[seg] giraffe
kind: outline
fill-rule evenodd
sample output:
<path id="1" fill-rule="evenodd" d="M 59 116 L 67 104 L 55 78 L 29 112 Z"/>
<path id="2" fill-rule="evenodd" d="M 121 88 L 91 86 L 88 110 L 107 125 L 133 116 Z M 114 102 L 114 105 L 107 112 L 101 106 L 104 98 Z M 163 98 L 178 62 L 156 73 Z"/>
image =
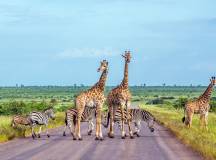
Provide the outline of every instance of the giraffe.
<path id="1" fill-rule="evenodd" d="M 74 140 L 79 139 L 77 140 L 82 140 L 81 134 L 80 131 L 80 127 L 81 117 L 85 107 L 95 107 L 96 109 L 96 136 L 95 140 L 103 140 L 101 125 L 101 117 L 102 107 L 105 100 L 104 92 L 106 79 L 107 79 L 108 69 L 108 62 L 105 60 L 104 59 L 101 63 L 100 67 L 98 68 L 98 72 L 102 72 L 101 76 L 98 82 L 92 87 L 88 90 L 79 94 L 75 100 L 75 103 L 77 111 L 76 128 L 76 134 L 72 136 Z"/>
<path id="2" fill-rule="evenodd" d="M 207 88 L 203 94 L 197 99 L 196 100 L 187 102 L 185 106 L 184 113 L 185 114 L 183 118 L 182 119 L 183 123 L 189 128 L 191 127 L 192 123 L 192 118 L 194 114 L 200 114 L 200 121 L 201 129 L 203 126 L 203 122 L 206 129 L 208 129 L 207 126 L 208 110 L 209 112 L 210 105 L 209 105 L 211 94 L 216 83 L 216 81 L 215 77 L 211 77 L 209 86 Z"/>
<path id="3" fill-rule="evenodd" d="M 125 51 L 125 54 L 121 56 L 125 59 L 124 77 L 120 85 L 110 91 L 107 97 L 107 101 L 109 110 L 109 115 L 108 119 L 110 119 L 110 126 L 108 135 L 110 138 L 114 138 L 114 133 L 113 129 L 114 121 L 114 116 L 118 107 L 120 107 L 121 111 L 121 127 L 122 125 L 121 132 L 121 136 L 123 140 L 126 136 L 124 126 L 124 116 L 125 118 L 124 112 L 124 108 L 126 108 L 127 114 L 128 115 L 128 107 L 130 104 L 131 94 L 129 90 L 128 83 L 128 64 L 130 63 L 131 57 L 130 51 Z M 128 128 L 129 126 L 130 137 L 133 138 L 133 134 L 131 129 L 131 125 L 129 120 L 127 120 Z M 126 116 L 128 117 L 130 116 Z"/>

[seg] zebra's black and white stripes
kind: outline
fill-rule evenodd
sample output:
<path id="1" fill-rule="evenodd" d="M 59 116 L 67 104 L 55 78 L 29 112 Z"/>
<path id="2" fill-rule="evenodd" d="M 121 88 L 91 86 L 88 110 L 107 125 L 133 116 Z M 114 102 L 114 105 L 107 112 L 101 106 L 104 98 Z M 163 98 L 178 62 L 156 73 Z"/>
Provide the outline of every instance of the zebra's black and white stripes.
<path id="1" fill-rule="evenodd" d="M 63 136 L 66 136 L 66 129 L 69 128 L 72 135 L 74 138 L 75 127 L 77 116 L 77 110 L 73 108 L 68 109 L 65 113 L 65 126 L 63 134 Z M 94 124 L 93 122 L 96 116 L 96 108 L 92 107 L 85 107 L 85 108 L 82 115 L 81 120 L 81 122 L 88 122 L 89 124 L 88 131 L 88 135 L 92 135 L 91 134 L 94 128 Z"/>
<path id="2" fill-rule="evenodd" d="M 154 132 L 154 125 L 155 119 L 153 115 L 149 112 L 143 109 L 129 109 L 129 117 L 127 118 L 127 114 L 126 110 L 125 108 L 124 113 L 125 117 L 124 118 L 125 123 L 127 123 L 127 119 L 134 124 L 135 126 L 135 130 L 134 135 L 135 133 L 138 137 L 139 135 L 139 134 L 141 126 L 141 121 L 145 121 L 147 123 L 148 127 L 151 132 Z M 115 117 L 114 118 L 114 122 L 118 124 L 118 125 L 121 130 L 121 111 L 119 107 L 116 111 Z M 104 116 L 104 120 L 103 125 L 107 128 L 109 124 L 109 112 L 107 116 Z"/>
<path id="3" fill-rule="evenodd" d="M 50 118 L 54 120 L 55 118 L 54 112 L 53 109 L 48 109 L 43 112 L 32 112 L 29 116 L 29 120 L 31 121 L 32 135 L 33 140 L 36 136 L 35 132 L 34 131 L 34 126 L 37 125 L 45 125 L 46 127 L 46 133 L 49 138 L 50 136 L 48 132 L 48 128 L 47 130 L 48 123 Z M 40 135 L 42 126 L 40 126 L 38 136 L 39 139 L 40 137 Z"/>

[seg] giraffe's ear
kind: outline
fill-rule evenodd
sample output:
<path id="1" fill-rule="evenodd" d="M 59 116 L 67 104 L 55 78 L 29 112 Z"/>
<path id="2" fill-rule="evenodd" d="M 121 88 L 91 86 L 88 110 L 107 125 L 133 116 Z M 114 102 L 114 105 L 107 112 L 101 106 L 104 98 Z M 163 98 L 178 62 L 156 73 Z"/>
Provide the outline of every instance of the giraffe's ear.
<path id="1" fill-rule="evenodd" d="M 125 55 L 122 54 L 121 56 L 124 58 L 126 58 Z"/>

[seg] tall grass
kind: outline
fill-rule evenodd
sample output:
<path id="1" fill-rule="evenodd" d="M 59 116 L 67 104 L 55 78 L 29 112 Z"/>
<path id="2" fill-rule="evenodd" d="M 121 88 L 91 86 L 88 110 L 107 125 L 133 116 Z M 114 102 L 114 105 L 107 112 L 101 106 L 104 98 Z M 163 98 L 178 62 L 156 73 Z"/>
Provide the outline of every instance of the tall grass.
<path id="1" fill-rule="evenodd" d="M 200 128 L 199 118 L 198 114 L 193 117 L 193 123 L 191 128 L 189 129 L 185 127 L 181 120 L 183 116 L 183 110 L 177 110 L 172 107 L 162 107 L 150 106 L 152 107 L 146 106 L 141 106 L 144 108 L 148 110 L 153 113 L 157 120 L 161 122 L 164 126 L 170 129 L 181 141 L 187 145 L 192 147 L 195 150 L 201 153 L 207 159 L 216 159 L 216 114 L 212 113 L 209 114 L 208 123 L 208 131 Z"/>
<path id="2" fill-rule="evenodd" d="M 15 128 L 11 127 L 11 121 L 12 117 L 10 116 L 0 116 L 0 142 L 5 142 L 9 140 L 13 139 L 17 137 L 20 137 L 29 136 L 31 133 L 30 127 L 26 127 L 20 126 Z M 63 112 L 58 112 L 57 114 L 56 112 L 56 116 L 55 120 L 51 120 L 48 122 L 50 122 L 48 126 L 50 128 L 54 128 L 60 126 L 64 124 L 64 117 L 65 117 Z M 38 127 L 37 126 L 36 131 L 38 131 Z M 25 131 L 26 129 L 26 133 Z"/>

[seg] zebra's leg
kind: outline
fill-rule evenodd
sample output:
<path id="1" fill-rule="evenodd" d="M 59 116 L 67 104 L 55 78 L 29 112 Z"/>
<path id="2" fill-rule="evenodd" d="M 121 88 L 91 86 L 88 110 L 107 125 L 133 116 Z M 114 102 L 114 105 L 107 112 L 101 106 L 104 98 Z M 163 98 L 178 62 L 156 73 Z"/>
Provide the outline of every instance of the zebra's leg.
<path id="1" fill-rule="evenodd" d="M 38 138 L 41 138 L 41 134 L 40 136 L 42 127 L 41 125 L 39 128 Z"/>
<path id="2" fill-rule="evenodd" d="M 109 106 L 110 117 L 107 117 L 107 121 L 111 120 L 110 121 L 110 128 L 108 133 L 108 137 L 110 138 L 114 138 L 114 129 L 113 131 L 114 123 L 114 113 L 115 115 L 114 107 L 110 105 Z"/>
<path id="3" fill-rule="evenodd" d="M 36 135 L 34 131 L 34 125 L 31 125 L 32 134 L 32 138 L 35 139 Z"/>
<path id="4" fill-rule="evenodd" d="M 67 125 L 65 125 L 63 132 L 63 136 L 66 136 Z"/>
<path id="5" fill-rule="evenodd" d="M 94 127 L 93 119 L 92 119 L 87 123 L 89 123 L 88 126 L 88 135 L 91 135 L 93 131 Z"/>
<path id="6" fill-rule="evenodd" d="M 49 139 L 50 136 L 48 130 L 48 124 L 45 124 L 46 128 L 46 134 Z"/>
<path id="7" fill-rule="evenodd" d="M 135 130 L 134 134 L 138 136 L 136 137 L 140 137 L 139 133 L 140 131 L 141 126 L 141 122 L 140 121 L 136 121 L 138 122 L 135 122 Z"/>
<path id="8" fill-rule="evenodd" d="M 65 122 L 65 126 L 63 132 L 63 136 L 66 136 L 66 131 L 68 126 L 68 122 L 67 117 L 66 115 Z"/>
<path id="9" fill-rule="evenodd" d="M 124 113 L 124 109 L 122 105 L 121 105 L 120 109 L 121 107 L 121 135 L 122 139 L 125 139 L 125 134 L 124 121 L 124 117 L 125 117 Z"/>
<path id="10" fill-rule="evenodd" d="M 129 115 L 128 108 L 129 104 L 127 103 L 129 103 L 127 100 L 126 104 L 126 108 L 127 120 L 128 126 L 130 137 L 132 140 L 134 138 L 132 129 L 131 124 L 130 116 Z"/>

